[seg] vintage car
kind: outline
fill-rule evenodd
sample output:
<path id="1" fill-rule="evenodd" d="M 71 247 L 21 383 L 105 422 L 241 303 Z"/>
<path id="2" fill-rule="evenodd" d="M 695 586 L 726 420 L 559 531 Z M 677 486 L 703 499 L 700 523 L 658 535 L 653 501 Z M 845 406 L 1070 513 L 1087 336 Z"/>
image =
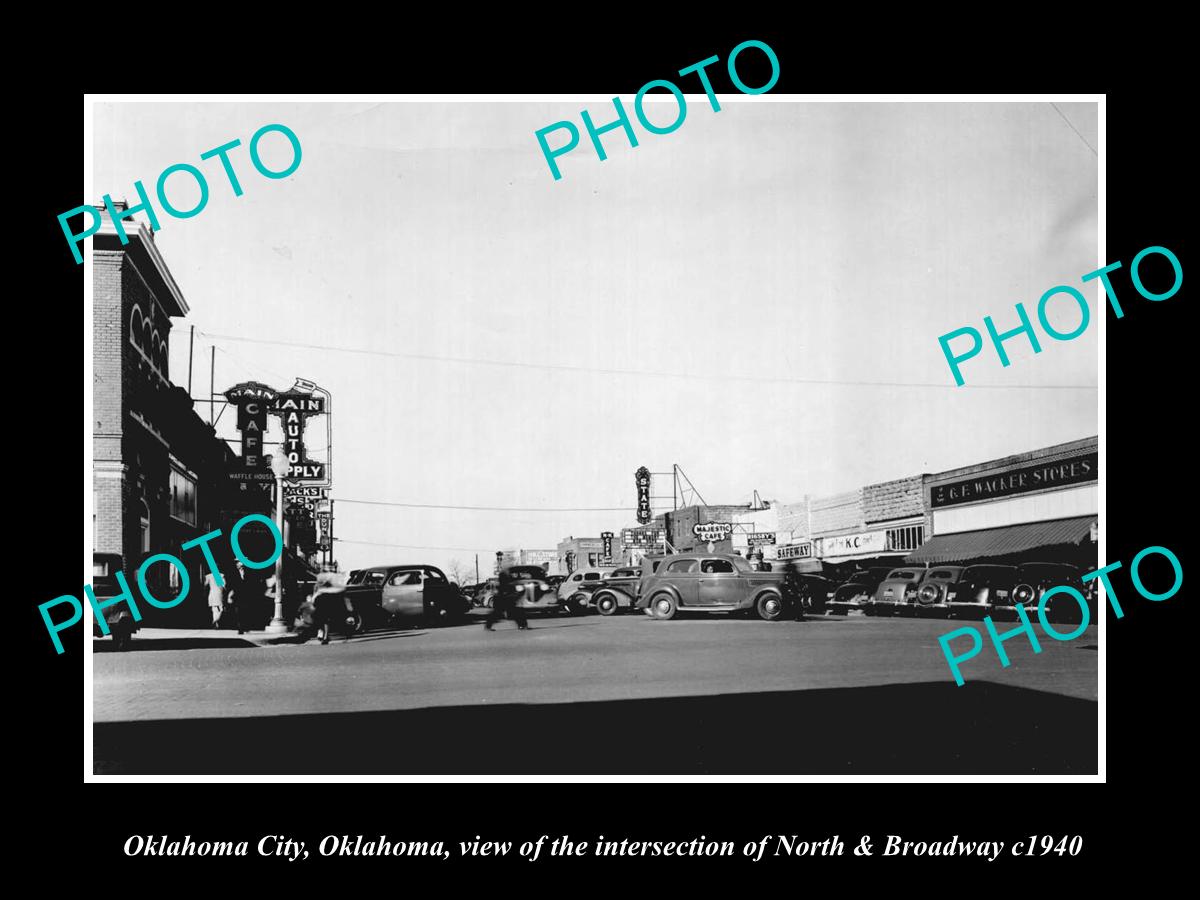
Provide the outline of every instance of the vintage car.
<path id="1" fill-rule="evenodd" d="M 505 599 L 526 611 L 540 610 L 578 612 L 582 611 L 566 601 L 560 601 L 553 587 L 548 583 L 545 571 L 542 567 L 531 565 L 514 565 L 502 569 L 499 576 L 499 598 Z"/>
<path id="2" fill-rule="evenodd" d="M 352 572 L 345 587 L 347 597 L 360 621 L 358 631 L 383 625 L 410 624 L 429 625 L 454 623 L 461 620 L 469 610 L 471 604 L 458 588 L 450 582 L 441 570 L 431 565 L 409 564 L 365 568 Z"/>
<path id="3" fill-rule="evenodd" d="M 93 575 L 91 587 L 98 605 L 123 593 L 115 575 L 121 570 L 122 558 L 119 554 L 103 553 L 93 553 Z M 139 622 L 134 619 L 129 603 L 118 603 L 103 609 L 104 620 L 116 650 L 121 651 L 127 650 L 132 640 L 132 636 L 140 627 Z M 105 633 L 101 628 L 97 619 L 93 614 L 93 636 L 102 638 Z"/>
<path id="4" fill-rule="evenodd" d="M 567 576 L 557 587 L 557 596 L 560 601 L 566 602 L 576 594 L 580 593 L 586 586 L 598 586 L 600 582 L 612 569 L 585 568 L 576 571 Z"/>
<path id="5" fill-rule="evenodd" d="M 638 595 L 639 583 L 641 579 L 641 570 L 637 568 L 617 568 L 599 582 L 585 582 L 582 593 L 583 601 L 602 615 L 611 616 L 623 609 L 632 609 Z M 573 599 L 578 600 L 581 595 L 576 595 Z"/>
<path id="6" fill-rule="evenodd" d="M 1034 562 L 1018 565 L 1014 580 L 1014 587 L 1006 605 L 1010 608 L 1012 617 L 1016 617 L 1015 611 L 1011 609 L 1016 603 L 1021 603 L 1029 618 L 1034 620 L 1043 595 L 1053 587 L 1070 586 L 1083 595 L 1089 604 L 1089 618 L 1094 622 L 1092 615 L 1094 611 L 1081 579 L 1081 571 L 1074 566 L 1057 563 Z M 1069 594 L 1060 592 L 1047 600 L 1045 612 L 1048 621 L 1065 622 L 1081 622 L 1082 614 L 1078 601 Z"/>
<path id="7" fill-rule="evenodd" d="M 931 570 L 918 593 L 918 601 L 924 609 L 931 611 L 944 609 L 949 617 L 982 616 L 989 614 L 996 606 L 1010 606 L 1016 572 L 1016 567 L 1009 565 L 982 564 L 963 567 L 942 567 Z M 957 570 L 954 579 L 938 579 L 933 576 L 944 568 Z M 929 584 L 937 584 L 940 590 L 935 598 L 930 592 L 922 594 Z"/>
<path id="8" fill-rule="evenodd" d="M 499 579 L 494 577 L 487 579 L 487 581 L 477 586 L 473 599 L 474 605 L 489 608 L 492 606 L 495 595 L 499 587 Z"/>
<path id="9" fill-rule="evenodd" d="M 836 615 L 845 615 L 852 610 L 864 610 L 871 600 L 879 586 L 891 570 L 885 567 L 876 567 L 854 572 L 847 579 L 836 586 L 826 605 L 828 613 Z"/>
<path id="10" fill-rule="evenodd" d="M 915 603 L 917 590 L 925 576 L 926 570 L 921 567 L 904 567 L 890 570 L 880 583 L 864 611 L 867 616 L 878 616 L 897 615 L 907 613 Z"/>
<path id="11" fill-rule="evenodd" d="M 799 619 L 806 614 L 822 615 L 826 612 L 829 597 L 834 593 L 835 582 L 828 578 L 814 573 L 790 572 L 784 571 L 784 595 L 788 608 L 787 613 Z"/>
<path id="12" fill-rule="evenodd" d="M 742 556 L 730 554 L 684 553 L 665 556 L 656 571 L 642 576 L 639 596 L 634 605 L 656 619 L 668 620 L 683 612 L 712 613 L 753 612 L 766 621 L 778 621 L 789 611 L 784 589 L 785 572 L 755 572 Z"/>

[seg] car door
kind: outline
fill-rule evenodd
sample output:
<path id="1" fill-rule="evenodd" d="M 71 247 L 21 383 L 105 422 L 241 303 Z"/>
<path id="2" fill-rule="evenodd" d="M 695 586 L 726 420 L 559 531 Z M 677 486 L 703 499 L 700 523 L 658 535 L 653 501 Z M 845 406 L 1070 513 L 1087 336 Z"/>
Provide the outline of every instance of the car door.
<path id="1" fill-rule="evenodd" d="M 698 606 L 698 563 L 696 559 L 688 558 L 671 561 L 661 572 L 662 581 L 674 587 L 680 598 L 680 606 Z"/>
<path id="2" fill-rule="evenodd" d="M 700 559 L 698 585 L 697 606 L 734 605 L 741 601 L 747 590 L 746 580 L 735 568 L 731 561 L 719 558 Z"/>
<path id="3" fill-rule="evenodd" d="M 384 610 L 392 615 L 407 617 L 420 616 L 424 614 L 423 582 L 422 573 L 418 570 L 398 570 L 390 575 L 384 585 L 382 601 Z"/>

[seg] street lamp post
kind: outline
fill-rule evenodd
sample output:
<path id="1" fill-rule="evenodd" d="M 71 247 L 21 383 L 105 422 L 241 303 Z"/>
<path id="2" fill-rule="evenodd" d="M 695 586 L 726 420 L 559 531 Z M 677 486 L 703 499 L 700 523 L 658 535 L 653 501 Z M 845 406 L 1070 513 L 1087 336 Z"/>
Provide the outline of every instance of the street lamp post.
<path id="1" fill-rule="evenodd" d="M 272 456 L 271 467 L 276 479 L 276 522 L 282 539 L 284 532 L 284 478 L 290 471 L 289 457 L 283 453 L 277 453 Z M 275 593 L 273 618 L 266 628 L 267 633 L 286 633 L 288 629 L 283 617 L 283 558 L 286 547 L 286 543 L 275 563 Z"/>

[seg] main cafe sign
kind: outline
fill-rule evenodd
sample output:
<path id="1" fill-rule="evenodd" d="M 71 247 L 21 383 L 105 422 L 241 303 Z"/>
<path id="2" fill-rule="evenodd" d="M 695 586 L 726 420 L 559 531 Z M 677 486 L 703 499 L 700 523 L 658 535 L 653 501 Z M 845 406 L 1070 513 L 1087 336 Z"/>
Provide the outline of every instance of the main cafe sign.
<path id="1" fill-rule="evenodd" d="M 933 486 L 931 490 L 931 508 L 939 508 L 1021 494 L 1044 489 L 1069 486 L 1096 481 L 1098 474 L 1098 453 L 1093 452 L 1057 460 L 1019 467 L 1000 474 L 981 476 Z"/>
<path id="2" fill-rule="evenodd" d="M 267 385 L 253 381 L 240 383 L 225 392 L 226 400 L 237 408 L 237 426 L 242 435 L 242 467 L 228 476 L 244 490 L 255 484 L 265 491 L 270 491 L 275 476 L 263 467 L 263 440 L 268 414 L 279 417 L 283 432 L 281 449 L 288 457 L 289 471 L 284 480 L 316 487 L 330 487 L 332 442 L 329 392 L 307 379 L 298 378 L 288 391 L 280 392 Z M 310 419 L 315 416 L 324 416 L 326 432 L 326 462 L 311 460 L 306 456 L 305 435 Z"/>

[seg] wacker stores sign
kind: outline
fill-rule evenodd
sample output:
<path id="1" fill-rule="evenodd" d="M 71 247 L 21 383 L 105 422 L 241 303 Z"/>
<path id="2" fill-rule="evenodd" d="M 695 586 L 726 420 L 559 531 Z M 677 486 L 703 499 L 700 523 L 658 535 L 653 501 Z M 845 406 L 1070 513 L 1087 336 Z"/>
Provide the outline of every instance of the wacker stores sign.
<path id="1" fill-rule="evenodd" d="M 1050 488 L 1069 486 L 1095 481 L 1098 473 L 1098 454 L 1094 452 L 1059 460 L 1020 467 L 1001 474 L 979 477 L 933 486 L 931 492 L 931 507 L 938 508 L 1003 497 Z"/>

